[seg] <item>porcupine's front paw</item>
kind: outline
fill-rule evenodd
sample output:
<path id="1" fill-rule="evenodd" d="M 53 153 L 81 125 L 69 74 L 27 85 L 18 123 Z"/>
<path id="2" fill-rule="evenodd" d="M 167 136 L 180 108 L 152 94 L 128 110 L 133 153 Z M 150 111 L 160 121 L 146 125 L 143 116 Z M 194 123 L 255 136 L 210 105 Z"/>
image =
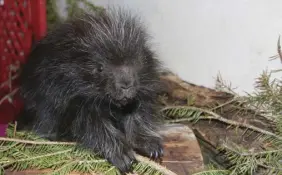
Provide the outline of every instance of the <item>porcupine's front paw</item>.
<path id="1" fill-rule="evenodd" d="M 136 152 L 144 156 L 148 157 L 153 160 L 162 159 L 160 158 L 164 155 L 164 151 L 163 144 L 161 140 L 162 139 L 151 137 L 153 138 L 148 138 L 142 143 L 138 143 L 138 148 L 136 148 Z"/>
<path id="2" fill-rule="evenodd" d="M 132 172 L 132 164 L 136 162 L 136 160 L 134 156 L 134 153 L 131 149 L 130 151 L 126 151 L 122 153 L 117 153 L 113 154 L 109 157 L 106 159 L 115 166 L 119 170 L 121 174 L 124 174 Z"/>

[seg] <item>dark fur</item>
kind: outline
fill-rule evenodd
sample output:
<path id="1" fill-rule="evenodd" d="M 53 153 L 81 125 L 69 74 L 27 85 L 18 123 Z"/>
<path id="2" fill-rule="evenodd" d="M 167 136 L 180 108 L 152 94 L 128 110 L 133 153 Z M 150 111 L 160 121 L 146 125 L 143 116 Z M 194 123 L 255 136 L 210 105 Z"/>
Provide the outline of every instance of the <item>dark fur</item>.
<path id="1" fill-rule="evenodd" d="M 19 120 L 19 124 L 28 126 L 43 137 L 59 140 L 75 141 L 101 155 L 118 168 L 122 173 L 129 172 L 132 164 L 135 160 L 133 150 L 145 156 L 158 158 L 163 155 L 162 139 L 158 133 L 160 122 L 159 106 L 156 101 L 158 92 L 162 86 L 159 81 L 160 64 L 149 45 L 147 33 L 138 17 L 131 15 L 128 11 L 120 10 L 113 10 L 97 14 L 85 14 L 61 24 L 38 43 L 36 44 L 23 68 L 21 76 L 21 94 L 25 101 L 25 110 Z"/>

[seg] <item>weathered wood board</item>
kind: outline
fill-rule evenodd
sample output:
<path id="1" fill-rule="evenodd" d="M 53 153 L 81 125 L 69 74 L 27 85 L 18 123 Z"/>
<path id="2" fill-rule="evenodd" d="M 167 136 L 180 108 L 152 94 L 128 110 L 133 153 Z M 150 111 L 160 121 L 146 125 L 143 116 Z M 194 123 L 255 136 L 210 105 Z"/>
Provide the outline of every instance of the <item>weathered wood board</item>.
<path id="1" fill-rule="evenodd" d="M 165 143 L 165 149 L 164 156 L 162 164 L 172 171 L 179 175 L 188 175 L 203 169 L 204 167 L 203 163 L 203 159 L 199 145 L 197 140 L 192 130 L 188 127 L 184 125 L 180 124 L 169 124 L 160 132 L 164 135 Z"/>

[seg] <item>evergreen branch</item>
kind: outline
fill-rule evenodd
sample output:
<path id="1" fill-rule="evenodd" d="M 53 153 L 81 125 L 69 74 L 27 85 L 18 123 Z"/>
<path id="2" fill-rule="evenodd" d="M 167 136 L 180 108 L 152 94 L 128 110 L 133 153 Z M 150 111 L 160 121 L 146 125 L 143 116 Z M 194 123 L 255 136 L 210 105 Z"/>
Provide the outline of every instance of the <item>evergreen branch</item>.
<path id="1" fill-rule="evenodd" d="M 187 119 L 188 121 L 192 120 L 196 120 L 211 119 L 220 121 L 230 125 L 238 126 L 239 127 L 243 127 L 260 133 L 274 137 L 277 139 L 282 140 L 282 137 L 277 135 L 273 133 L 257 127 L 246 123 L 243 123 L 227 119 L 221 116 L 220 115 L 209 110 L 199 108 L 195 107 L 187 106 L 166 106 L 168 107 L 164 107 L 161 111 L 163 112 L 168 111 L 165 113 L 173 113 L 177 115 L 177 113 L 181 115 L 182 114 L 188 111 L 196 111 L 208 114 L 211 116 L 198 115 L 195 119 L 195 115 L 194 118 L 190 119 Z M 180 121 L 184 121 L 185 119 L 177 119 Z M 186 115 L 186 117 L 190 117 L 192 116 L 187 115 L 189 116 Z"/>
<path id="2" fill-rule="evenodd" d="M 213 164 L 209 164 L 205 166 L 207 167 L 203 169 L 205 170 L 201 170 L 203 171 L 193 173 L 192 175 L 226 175 L 230 173 L 230 171 L 228 170 L 220 169 L 216 169 Z"/>
<path id="3" fill-rule="evenodd" d="M 75 143 L 71 142 L 38 141 L 36 136 L 33 136 L 32 140 L 24 140 L 13 138 L 4 138 L 0 137 L 0 143 L 4 149 L 0 149 L 0 168 L 3 169 L 7 167 L 12 167 L 16 170 L 27 169 L 48 169 L 50 168 L 54 170 L 51 174 L 62 173 L 60 174 L 65 174 L 72 171 L 85 172 L 94 172 L 98 169 L 103 172 L 108 172 L 105 174 L 112 174 L 113 172 L 117 173 L 117 169 L 108 163 L 107 160 L 97 157 L 89 152 L 81 150 L 76 150 Z M 142 174 L 153 174 L 176 175 L 175 173 L 171 171 L 159 164 L 147 158 L 137 154 L 135 154 L 136 158 L 138 162 L 134 170 L 135 172 L 139 172 Z M 8 129 L 8 137 L 12 135 L 14 130 L 15 125 L 11 125 Z M 22 134 L 17 133 L 17 137 L 18 136 L 25 138 L 32 133 L 25 132 L 20 133 Z M 62 147 L 64 146 L 71 146 L 69 147 Z"/>
<path id="4" fill-rule="evenodd" d="M 68 149 L 66 150 L 60 151 L 53 153 L 51 153 L 43 155 L 33 157 L 24 159 L 20 159 L 12 161 L 10 161 L 0 162 L 0 165 L 6 163 L 13 163 L 20 162 L 29 161 L 42 158 L 47 157 L 49 157 L 61 154 L 67 153 L 71 151 L 72 151 L 72 149 Z"/>
<path id="5" fill-rule="evenodd" d="M 229 158 L 229 159 L 233 164 L 230 170 L 234 169 L 233 170 L 231 174 L 243 174 L 248 172 L 252 174 L 253 173 L 255 172 L 258 167 L 260 167 L 274 171 L 281 171 L 282 169 L 281 165 L 278 163 L 282 158 L 282 153 L 281 149 L 279 150 L 262 151 L 255 153 L 246 151 L 242 149 L 234 149 L 224 144 L 223 144 L 221 148 L 219 149 L 224 150 L 227 152 L 225 153 Z"/>

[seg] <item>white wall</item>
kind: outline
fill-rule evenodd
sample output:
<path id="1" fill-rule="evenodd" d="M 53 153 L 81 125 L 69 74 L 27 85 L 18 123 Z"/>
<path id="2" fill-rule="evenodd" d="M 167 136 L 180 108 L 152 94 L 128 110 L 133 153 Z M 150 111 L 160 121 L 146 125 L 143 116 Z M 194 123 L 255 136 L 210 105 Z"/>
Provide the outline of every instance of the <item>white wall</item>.
<path id="1" fill-rule="evenodd" d="M 278 60 L 269 62 L 268 58 L 276 53 L 276 45 L 279 34 L 282 33 L 282 0 L 273 0 L 269 1 L 263 0 L 172 0 L 90 0 L 98 5 L 119 5 L 128 7 L 142 15 L 152 34 L 160 57 L 169 68 L 184 79 L 194 83 L 210 87 L 215 86 L 215 78 L 219 72 L 222 74 L 223 78 L 229 81 L 236 87 L 238 92 L 247 91 L 252 91 L 254 80 L 265 68 L 280 68 L 282 66 Z"/>

